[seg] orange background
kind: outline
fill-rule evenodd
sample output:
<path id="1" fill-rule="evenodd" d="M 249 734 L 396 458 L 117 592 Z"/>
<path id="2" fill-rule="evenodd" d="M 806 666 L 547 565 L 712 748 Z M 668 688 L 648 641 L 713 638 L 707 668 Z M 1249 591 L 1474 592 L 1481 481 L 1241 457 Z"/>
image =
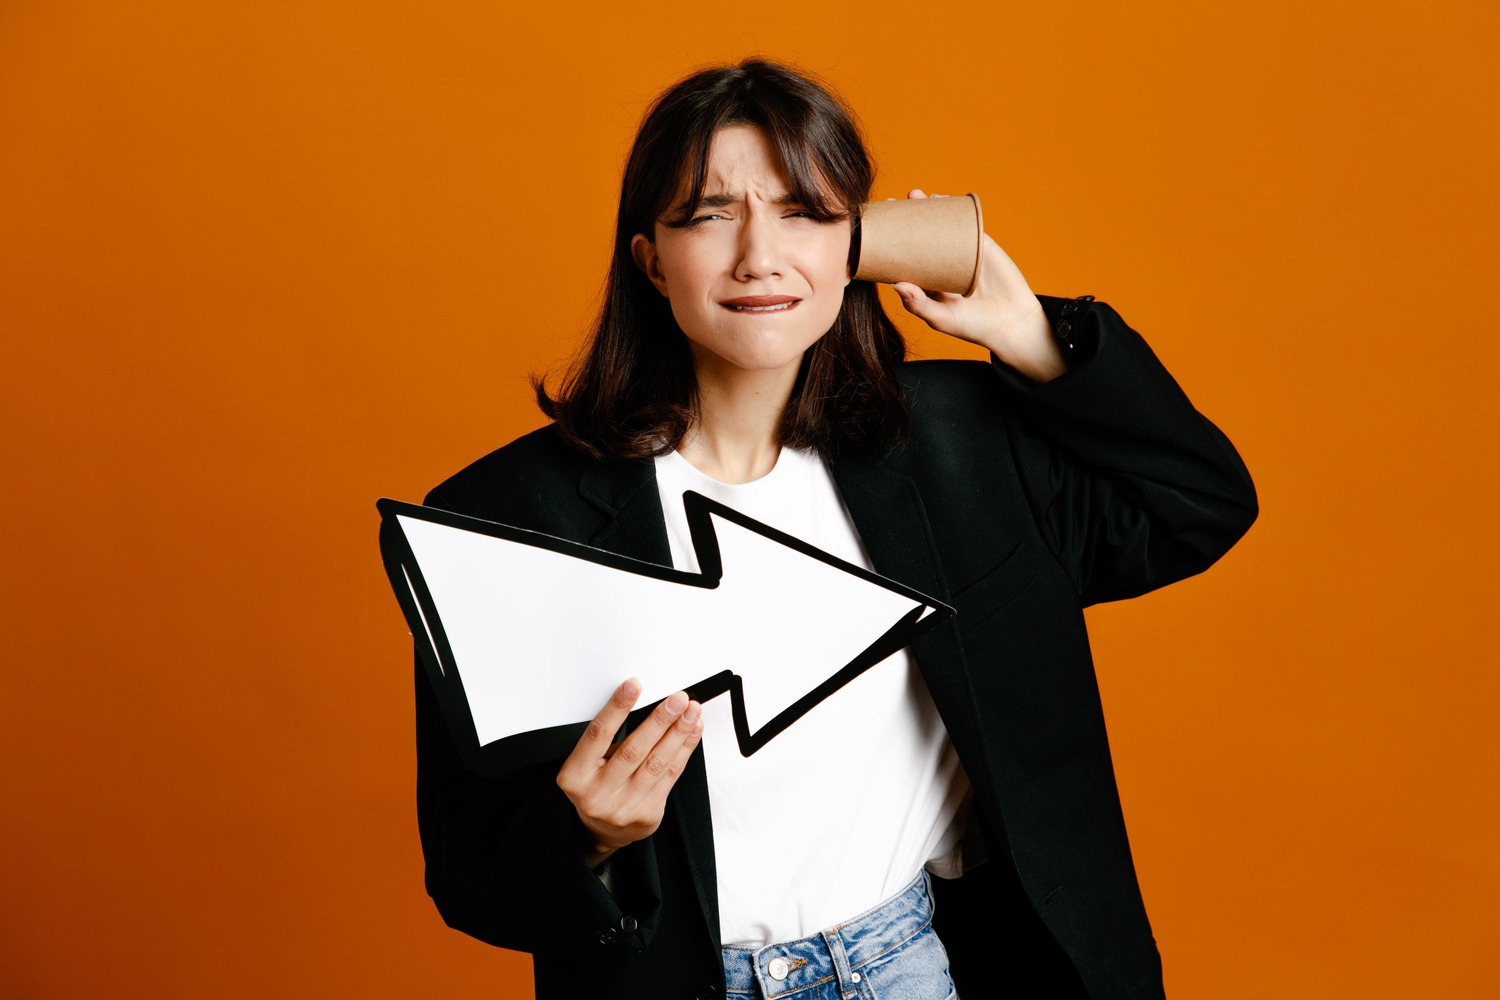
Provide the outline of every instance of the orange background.
<path id="1" fill-rule="evenodd" d="M 988 226 L 1041 291 L 1094 294 L 1118 306 L 1240 447 L 1262 490 L 1262 521 L 1208 576 L 1090 616 L 1122 792 L 1144 887 L 1175 998 L 1500 996 L 1500 815 L 1491 581 L 1497 546 L 1493 303 L 1500 217 L 1495 59 L 1500 14 L 1492 0 L 1357 5 L 1320 2 L 1003 4 L 709 5 L 672 0 L 623 12 L 552 4 L 11 0 L 0 7 L 0 294 L 7 660 L 0 737 L 5 855 L 0 872 L 0 993 L 10 997 L 529 996 L 529 960 L 447 931 L 424 895 L 413 808 L 409 641 L 377 560 L 375 497 L 415 498 L 461 465 L 538 423 L 523 376 L 565 358 L 597 301 L 623 154 L 646 99 L 692 66 L 764 51 L 823 73 L 861 111 L 881 167 L 879 197 L 915 187 L 983 195 Z M 922 355 L 964 353 L 907 325 Z"/>

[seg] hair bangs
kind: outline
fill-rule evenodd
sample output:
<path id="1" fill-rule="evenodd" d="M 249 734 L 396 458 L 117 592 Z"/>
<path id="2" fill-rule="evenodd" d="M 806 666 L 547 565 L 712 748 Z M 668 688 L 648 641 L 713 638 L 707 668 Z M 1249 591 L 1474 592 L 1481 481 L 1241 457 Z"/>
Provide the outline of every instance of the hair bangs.
<path id="1" fill-rule="evenodd" d="M 676 184 L 661 188 L 653 216 L 675 226 L 685 223 L 703 197 L 713 140 L 724 127 L 747 126 L 761 129 L 772 142 L 791 195 L 802 208 L 820 221 L 834 222 L 857 216 L 874 178 L 864 149 L 851 149 L 846 137 L 831 126 L 833 109 L 853 125 L 853 114 L 820 91 L 790 95 L 756 84 L 748 72 L 743 79 L 728 81 L 707 107 L 697 108 L 696 120 L 683 129 L 684 145 Z M 826 101 L 832 108 L 817 107 Z"/>
<path id="2" fill-rule="evenodd" d="M 839 221 L 856 215 L 862 199 L 858 190 L 851 190 L 843 178 L 825 162 L 820 150 L 803 130 L 786 128 L 771 124 L 765 127 L 778 153 L 792 195 L 801 207 L 821 221 Z"/>

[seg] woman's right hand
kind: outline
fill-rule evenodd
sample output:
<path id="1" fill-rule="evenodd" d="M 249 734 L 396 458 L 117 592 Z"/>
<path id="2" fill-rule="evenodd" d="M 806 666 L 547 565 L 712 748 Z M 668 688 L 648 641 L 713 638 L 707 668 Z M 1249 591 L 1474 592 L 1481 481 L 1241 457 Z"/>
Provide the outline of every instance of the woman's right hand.
<path id="1" fill-rule="evenodd" d="M 584 850 L 589 867 L 598 867 L 619 848 L 655 833 L 663 817 L 666 798 L 702 736 L 701 705 L 679 692 L 662 701 L 625 741 L 612 745 L 611 740 L 633 708 L 641 692 L 640 682 L 634 678 L 624 681 L 589 725 L 558 773 L 557 782 L 574 806 L 587 833 Z"/>

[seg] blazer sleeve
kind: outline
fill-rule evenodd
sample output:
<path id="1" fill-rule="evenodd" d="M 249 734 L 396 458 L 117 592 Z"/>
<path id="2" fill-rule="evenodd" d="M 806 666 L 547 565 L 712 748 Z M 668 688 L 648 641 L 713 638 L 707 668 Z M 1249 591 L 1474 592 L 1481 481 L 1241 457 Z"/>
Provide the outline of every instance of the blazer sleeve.
<path id="1" fill-rule="evenodd" d="M 1039 297 L 1053 327 L 1065 319 L 1071 324 L 1075 353 L 1068 372 L 1046 383 L 1035 384 L 997 360 L 993 362 L 1005 392 L 1022 419 L 1010 423 L 1011 444 L 1028 502 L 1043 537 L 1074 582 L 1084 604 L 1131 597 L 1207 569 L 1247 531 L 1259 512 L 1254 487 L 1243 462 L 1223 433 L 1198 412 L 1143 339 L 1103 302 Z"/>
<path id="2" fill-rule="evenodd" d="M 611 860 L 613 893 L 583 861 L 582 829 L 573 806 L 555 782 L 559 762 L 549 762 L 497 776 L 478 775 L 467 768 L 453 742 L 434 691 L 419 660 L 416 673 L 417 808 L 427 890 L 448 925 L 496 946 L 555 955 L 597 955 L 601 947 L 644 950 L 654 929 L 661 899 L 651 838 L 618 850 Z M 436 492 L 426 499 L 429 506 L 454 509 Z"/>

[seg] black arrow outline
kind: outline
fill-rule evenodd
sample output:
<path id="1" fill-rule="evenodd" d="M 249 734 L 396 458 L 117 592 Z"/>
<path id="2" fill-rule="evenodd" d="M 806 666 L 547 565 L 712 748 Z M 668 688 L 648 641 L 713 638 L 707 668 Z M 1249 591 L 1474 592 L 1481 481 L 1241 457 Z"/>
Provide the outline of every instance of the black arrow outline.
<path id="1" fill-rule="evenodd" d="M 456 664 L 438 610 L 397 516 L 404 516 L 535 547 L 637 575 L 703 589 L 716 589 L 724 572 L 713 519 L 714 515 L 812 558 L 909 599 L 919 605 L 838 670 L 752 733 L 745 714 L 742 677 L 725 669 L 687 687 L 687 694 L 701 703 L 728 691 L 738 745 L 743 756 L 750 756 L 845 684 L 953 615 L 955 609 L 909 587 L 841 559 L 700 494 L 683 492 L 683 505 L 701 572 L 693 573 L 649 563 L 557 537 L 438 509 L 381 497 L 376 505 L 381 515 L 380 548 L 387 575 L 461 756 L 470 769 L 482 774 L 499 774 L 528 765 L 567 756 L 590 720 L 529 731 L 480 745 L 459 671 L 444 668 Z M 632 710 L 626 726 L 635 725 L 656 703 Z"/>

